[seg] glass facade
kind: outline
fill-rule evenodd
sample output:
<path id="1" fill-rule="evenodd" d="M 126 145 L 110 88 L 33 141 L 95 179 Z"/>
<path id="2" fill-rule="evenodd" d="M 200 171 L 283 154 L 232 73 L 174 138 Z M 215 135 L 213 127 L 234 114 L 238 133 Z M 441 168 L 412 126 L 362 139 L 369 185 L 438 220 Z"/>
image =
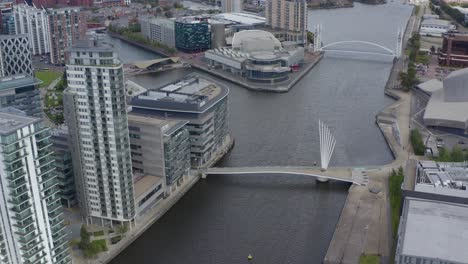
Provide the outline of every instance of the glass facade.
<path id="1" fill-rule="evenodd" d="M 165 170 L 166 178 L 166 184 L 170 185 L 182 176 L 186 172 L 190 169 L 190 149 L 189 132 L 185 128 L 181 128 L 176 132 L 168 136 L 165 136 L 164 149 Z"/>
<path id="2" fill-rule="evenodd" d="M 27 115 L 35 117 L 42 117 L 41 101 L 40 97 L 40 93 L 38 89 L 36 89 L 35 84 L 30 84 L 32 85 L 27 85 L 16 89 L 14 94 L 5 95 L 0 97 L 0 108 L 9 107 L 13 107 L 19 110 L 24 111 Z"/>
<path id="3" fill-rule="evenodd" d="M 183 19 L 175 21 L 175 42 L 176 48 L 182 51 L 189 52 L 201 52 L 211 48 L 211 36 L 209 28 L 208 21 L 192 21 L 194 20 L 186 21 L 189 19 Z"/>
<path id="4" fill-rule="evenodd" d="M 7 216 L 11 219 L 8 223 L 3 221 L 3 225 L 0 229 L 2 233 L 0 240 L 0 252 L 2 263 L 10 263 L 9 259 L 21 257 L 25 263 L 55 263 L 60 264 L 71 263 L 69 252 L 67 234 L 65 230 L 62 206 L 60 202 L 58 183 L 55 170 L 54 161 L 51 145 L 49 129 L 44 127 L 41 122 L 28 125 L 26 129 L 21 128 L 22 132 L 14 131 L 8 134 L 3 134 L 0 139 L 0 154 L 5 165 L 4 170 L 6 182 L 2 182 L 2 187 L 8 202 L 7 211 L 2 211 L 3 217 Z M 14 253 L 7 250 L 8 245 L 3 241 L 7 237 L 15 241 L 19 248 Z M 43 224 L 38 226 L 38 222 Z"/>

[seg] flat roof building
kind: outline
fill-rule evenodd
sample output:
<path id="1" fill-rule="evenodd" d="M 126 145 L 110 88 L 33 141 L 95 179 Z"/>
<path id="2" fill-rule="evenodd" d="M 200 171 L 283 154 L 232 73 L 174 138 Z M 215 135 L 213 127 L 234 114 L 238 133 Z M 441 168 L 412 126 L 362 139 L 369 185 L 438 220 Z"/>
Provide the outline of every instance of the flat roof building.
<path id="1" fill-rule="evenodd" d="M 130 102 L 132 109 L 132 114 L 151 116 L 156 118 L 189 121 L 186 125 L 190 135 L 190 141 L 191 163 L 192 167 L 205 166 L 209 164 L 220 155 L 220 152 L 230 139 L 228 127 L 228 107 L 227 103 L 229 91 L 227 87 L 222 86 L 201 78 L 192 75 L 180 80 L 146 92 L 132 98 Z"/>
<path id="2" fill-rule="evenodd" d="M 25 112 L 28 116 L 39 117 L 43 116 L 39 89 L 36 86 L 42 82 L 37 79 L 26 75 L 15 75 L 15 76 L 0 78 L 0 107 L 14 107 L 20 110 Z"/>
<path id="3" fill-rule="evenodd" d="M 452 30 L 454 30 L 457 28 L 450 21 L 438 19 L 426 19 L 421 22 L 420 35 L 424 36 L 428 36 L 441 37 L 446 33 Z"/>
<path id="4" fill-rule="evenodd" d="M 412 198 L 406 198 L 404 202 L 403 210 L 400 221 L 395 259 L 395 264 L 416 263 L 452 263 L 461 264 L 468 263 L 468 251 L 465 249 L 468 244 L 468 236 L 465 234 L 468 229 L 468 206 L 464 205 Z"/>
<path id="5" fill-rule="evenodd" d="M 180 185 L 185 176 L 189 176 L 190 172 L 190 147 L 189 132 L 185 126 L 189 121 L 169 119 L 163 119 L 149 115 L 136 114 L 131 112 L 128 116 L 129 120 L 129 124 L 132 162 L 133 171 L 135 175 L 144 175 L 151 174 L 162 178 L 164 192 L 170 194 Z"/>
<path id="6" fill-rule="evenodd" d="M 149 39 L 163 44 L 169 47 L 175 47 L 175 21 L 171 19 L 155 18 L 150 19 L 146 18 L 144 19 L 140 19 L 141 29 L 142 34 Z"/>
<path id="7" fill-rule="evenodd" d="M 175 22 L 175 47 L 179 50 L 186 52 L 201 52 L 206 50 L 211 47 L 211 35 L 209 27 L 208 18 L 206 17 L 184 17 L 182 18 L 178 18 Z"/>
<path id="8" fill-rule="evenodd" d="M 464 162 L 446 162 L 424 161 L 418 161 L 416 171 L 416 179 L 414 191 L 425 194 L 424 197 L 433 199 L 434 200 L 440 200 L 454 202 L 465 200 L 468 202 L 468 161 Z"/>

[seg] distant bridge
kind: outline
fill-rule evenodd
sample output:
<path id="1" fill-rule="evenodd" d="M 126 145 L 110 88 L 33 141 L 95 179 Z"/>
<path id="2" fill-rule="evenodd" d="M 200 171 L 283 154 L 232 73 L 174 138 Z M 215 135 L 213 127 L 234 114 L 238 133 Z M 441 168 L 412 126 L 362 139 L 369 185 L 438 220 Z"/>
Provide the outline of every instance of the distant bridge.
<path id="1" fill-rule="evenodd" d="M 402 43 L 403 39 L 402 30 L 398 30 L 395 51 L 389 48 L 380 44 L 367 41 L 357 40 L 351 40 L 339 41 L 331 43 L 324 45 L 322 43 L 322 26 L 318 24 L 315 28 L 314 39 L 314 51 L 316 52 L 331 51 L 335 52 L 354 53 L 385 56 L 390 56 L 396 58 L 400 58 L 402 51 Z M 338 49 L 330 49 L 330 47 L 343 45 L 341 44 L 359 44 L 362 46 L 376 47 L 383 52 L 366 51 L 364 50 L 360 51 L 358 50 Z"/>

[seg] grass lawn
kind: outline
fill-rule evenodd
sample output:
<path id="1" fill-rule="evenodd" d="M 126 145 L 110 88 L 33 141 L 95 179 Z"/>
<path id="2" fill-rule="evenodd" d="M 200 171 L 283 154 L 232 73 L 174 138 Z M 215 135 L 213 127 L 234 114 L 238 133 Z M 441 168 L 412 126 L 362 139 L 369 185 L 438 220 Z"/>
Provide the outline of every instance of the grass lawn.
<path id="1" fill-rule="evenodd" d="M 62 76 L 63 74 L 62 72 L 50 71 L 36 71 L 35 73 L 35 77 L 39 79 L 43 82 L 40 86 L 41 88 L 46 87 L 47 87 L 56 79 Z"/>
<path id="2" fill-rule="evenodd" d="M 376 255 L 368 255 L 362 254 L 359 261 L 359 264 L 379 264 L 380 262 L 380 257 Z"/>

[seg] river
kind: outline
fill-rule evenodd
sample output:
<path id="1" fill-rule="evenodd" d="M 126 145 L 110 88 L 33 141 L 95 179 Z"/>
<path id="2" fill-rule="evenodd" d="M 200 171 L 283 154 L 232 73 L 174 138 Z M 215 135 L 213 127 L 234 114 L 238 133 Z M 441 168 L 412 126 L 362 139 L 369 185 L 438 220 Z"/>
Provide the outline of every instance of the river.
<path id="1" fill-rule="evenodd" d="M 140 263 L 184 264 L 188 263 L 221 264 L 247 263 L 247 255 L 252 254 L 254 259 L 251 263 L 279 264 L 290 263 L 299 264 L 321 263 L 326 251 L 347 195 L 348 184 L 333 182 L 318 185 L 312 178 L 289 175 L 224 175 L 210 177 L 197 183 L 173 208 L 144 234 L 111 262 L 115 264 Z M 353 166 L 380 165 L 390 162 L 393 158 L 380 131 L 375 124 L 375 114 L 392 101 L 383 94 L 385 84 L 392 66 L 391 60 L 385 57 L 364 55 L 353 55 L 329 52 L 323 60 L 288 93 L 282 94 L 255 92 L 227 83 L 230 88 L 229 106 L 231 131 L 236 140 L 235 148 L 217 166 L 306 165 L 310 166 L 315 161 L 319 162 L 319 141 L 317 125 L 319 118 L 329 126 L 338 141 L 330 166 Z M 395 49 L 397 28 L 404 26 L 411 12 L 411 7 L 400 3 L 391 3 L 384 5 L 363 5 L 356 2 L 354 8 L 309 11 L 309 28 L 320 22 L 323 26 L 323 44 L 344 40 L 360 40 L 378 43 L 391 49 Z M 191 73 L 190 68 L 175 71 L 132 78 L 143 86 L 154 87 Z M 157 56 L 112 39 L 124 62 L 149 59 Z M 364 46 L 352 47 L 364 50 Z"/>

